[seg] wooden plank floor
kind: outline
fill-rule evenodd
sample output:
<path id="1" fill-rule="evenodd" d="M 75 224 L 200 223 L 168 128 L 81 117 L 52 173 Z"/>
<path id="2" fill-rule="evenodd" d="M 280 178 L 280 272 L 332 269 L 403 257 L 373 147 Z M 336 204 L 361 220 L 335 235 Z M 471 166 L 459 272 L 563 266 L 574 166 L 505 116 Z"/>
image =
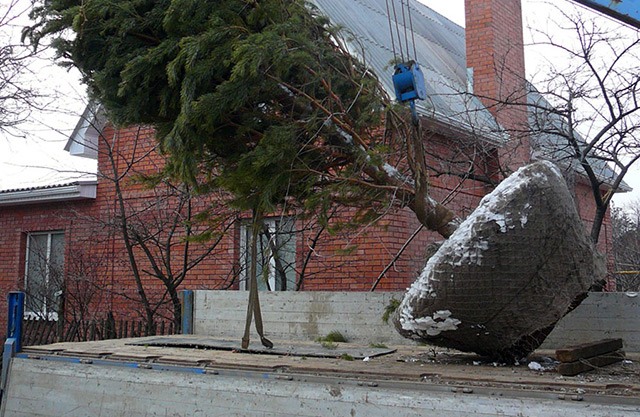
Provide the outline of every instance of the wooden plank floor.
<path id="1" fill-rule="evenodd" d="M 527 390 L 537 389 L 564 393 L 577 391 L 599 395 L 623 395 L 640 397 L 640 355 L 628 354 L 628 363 L 618 364 L 574 377 L 562 377 L 554 371 L 540 372 L 530 370 L 524 363 L 519 366 L 504 366 L 500 364 L 483 362 L 481 358 L 471 354 L 419 346 L 388 346 L 392 353 L 363 360 L 345 360 L 339 350 L 334 357 L 308 357 L 283 354 L 258 354 L 244 353 L 239 350 L 197 349 L 174 347 L 161 347 L 145 344 L 145 338 L 75 343 L 63 343 L 25 348 L 24 353 L 34 356 L 43 355 L 53 355 L 69 357 L 96 358 L 125 361 L 174 364 L 225 369 L 250 369 L 333 376 L 338 375 L 354 378 L 391 379 L 402 381 L 423 381 L 445 385 L 499 386 Z M 323 350 L 322 346 L 316 342 L 273 341 L 277 347 L 297 345 L 300 349 Z M 541 361 L 545 358 L 554 354 L 550 350 L 534 353 L 532 359 Z M 345 343 L 337 343 L 340 349 L 362 350 L 367 347 Z M 195 341 L 201 340 L 203 336 L 167 336 L 179 340 L 191 338 Z"/>

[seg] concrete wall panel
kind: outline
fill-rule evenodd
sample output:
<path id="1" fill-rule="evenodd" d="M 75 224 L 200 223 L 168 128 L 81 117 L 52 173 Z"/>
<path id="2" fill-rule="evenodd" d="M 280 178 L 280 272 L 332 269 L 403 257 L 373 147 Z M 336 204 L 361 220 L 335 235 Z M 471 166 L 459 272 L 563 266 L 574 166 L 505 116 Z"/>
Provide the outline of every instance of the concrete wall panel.
<path id="1" fill-rule="evenodd" d="M 548 337 L 542 347 L 552 349 L 610 338 L 623 338 L 624 348 L 627 352 L 640 352 L 640 297 L 634 293 L 591 293 L 587 299 L 575 310 L 565 317 Z"/>
<path id="2" fill-rule="evenodd" d="M 391 324 L 384 323 L 382 319 L 385 308 L 393 298 L 400 300 L 403 294 L 399 292 L 268 292 L 260 293 L 260 301 L 266 336 L 276 339 L 311 340 L 324 336 L 333 331 L 339 331 L 352 343 L 406 343 L 406 339 L 399 336 Z M 209 335 L 221 338 L 237 338 L 242 335 L 245 323 L 248 298 L 248 292 L 240 291 L 196 291 L 194 303 L 194 324 L 195 334 Z M 252 338 L 257 335 L 252 327 Z"/>
<path id="3" fill-rule="evenodd" d="M 405 295 L 401 292 L 266 292 L 259 294 L 266 335 L 275 339 L 292 340 L 314 340 L 333 331 L 339 331 L 353 343 L 386 343 L 403 344 L 412 342 L 399 336 L 393 326 L 382 321 L 385 308 L 393 298 L 399 300 Z M 640 352 L 640 297 L 622 293 L 592 293 L 577 309 L 562 320 L 541 348 L 552 349 L 608 338 L 622 338 L 627 352 Z M 241 291 L 195 291 L 194 329 L 196 334 L 225 338 L 240 338 L 244 328 L 248 298 L 248 293 Z M 252 328 L 254 341 L 257 335 Z"/>

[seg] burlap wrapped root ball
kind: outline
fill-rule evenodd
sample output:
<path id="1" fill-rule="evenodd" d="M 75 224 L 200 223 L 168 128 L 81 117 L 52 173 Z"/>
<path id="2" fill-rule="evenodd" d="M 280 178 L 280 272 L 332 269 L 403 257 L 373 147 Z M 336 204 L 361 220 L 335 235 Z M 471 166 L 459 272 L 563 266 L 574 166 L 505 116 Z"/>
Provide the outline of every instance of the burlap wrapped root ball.
<path id="1" fill-rule="evenodd" d="M 422 273 L 408 290 L 393 319 L 396 329 L 407 338 L 506 360 L 515 359 L 514 355 L 534 351 L 542 340 L 535 340 L 522 351 L 522 343 L 531 334 L 554 325 L 563 315 L 575 297 L 587 291 L 590 285 L 605 274 L 603 258 L 596 251 L 577 212 L 575 204 L 559 169 L 552 162 L 538 162 L 522 168 L 506 179 L 490 194 L 484 197 L 477 208 L 428 261 Z"/>

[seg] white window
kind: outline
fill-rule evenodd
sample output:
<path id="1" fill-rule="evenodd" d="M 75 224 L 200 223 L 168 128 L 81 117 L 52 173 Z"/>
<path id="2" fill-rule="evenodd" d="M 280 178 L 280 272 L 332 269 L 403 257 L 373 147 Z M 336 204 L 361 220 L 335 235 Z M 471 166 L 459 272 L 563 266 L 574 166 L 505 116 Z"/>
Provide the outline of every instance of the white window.
<path id="1" fill-rule="evenodd" d="M 61 294 L 64 266 L 64 236 L 62 232 L 47 232 L 45 233 L 30 233 L 27 237 L 25 277 L 25 285 L 26 299 L 25 314 L 33 317 L 51 320 L 57 320 L 58 308 Z"/>
<path id="2" fill-rule="evenodd" d="M 259 291 L 295 291 L 296 281 L 295 263 L 296 247 L 293 219 L 284 217 L 264 220 L 257 244 L 257 279 Z M 248 286 L 249 267 L 252 261 L 250 249 L 251 235 L 251 223 L 244 223 L 241 227 L 241 260 L 240 289 L 247 290 Z"/>

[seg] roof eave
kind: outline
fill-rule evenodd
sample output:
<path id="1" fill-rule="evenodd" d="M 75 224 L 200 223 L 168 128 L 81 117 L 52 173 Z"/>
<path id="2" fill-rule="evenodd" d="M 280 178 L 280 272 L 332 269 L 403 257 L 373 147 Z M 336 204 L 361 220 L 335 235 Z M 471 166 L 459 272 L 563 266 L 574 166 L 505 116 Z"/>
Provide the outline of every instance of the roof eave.
<path id="1" fill-rule="evenodd" d="M 97 159 L 98 136 L 107 123 L 106 116 L 103 109 L 99 104 L 92 102 L 87 105 L 84 110 L 66 144 L 64 150 L 74 156 L 78 156 L 93 159 Z"/>
<path id="2" fill-rule="evenodd" d="M 58 202 L 64 202 L 84 200 L 94 200 L 96 197 L 97 185 L 97 181 L 85 181 L 59 187 L 41 188 L 13 191 L 4 193 L 0 193 L 0 207 Z"/>
<path id="3" fill-rule="evenodd" d="M 612 191 L 614 194 L 625 193 L 633 191 L 633 188 L 623 181 Z M 613 184 L 611 180 L 605 179 L 601 179 L 600 190 L 605 191 L 612 190 L 613 188 Z M 578 181 L 590 187 L 591 183 L 588 177 L 584 174 L 578 173 Z"/>

